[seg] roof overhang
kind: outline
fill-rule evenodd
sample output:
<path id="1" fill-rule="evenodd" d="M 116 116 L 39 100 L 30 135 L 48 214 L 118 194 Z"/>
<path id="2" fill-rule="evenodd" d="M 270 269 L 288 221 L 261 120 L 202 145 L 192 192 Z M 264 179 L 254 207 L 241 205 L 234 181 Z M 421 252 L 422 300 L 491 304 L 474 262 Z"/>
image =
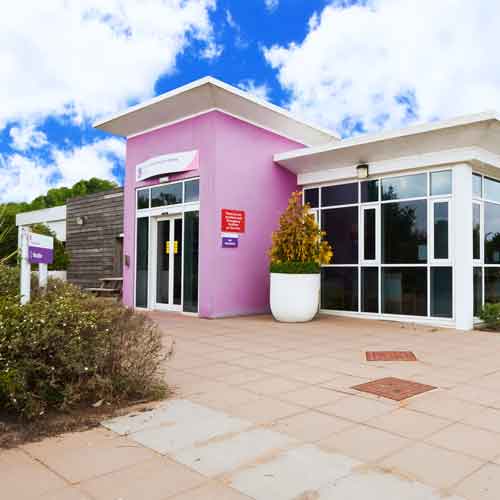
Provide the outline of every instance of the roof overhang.
<path id="1" fill-rule="evenodd" d="M 314 146 L 339 141 L 338 137 L 332 132 L 310 124 L 295 117 L 286 110 L 256 97 L 212 77 L 205 77 L 130 108 L 124 112 L 109 117 L 94 124 L 95 128 L 123 137 L 130 137 L 214 110 L 221 111 L 305 145 Z"/>
<path id="2" fill-rule="evenodd" d="M 398 170 L 465 161 L 483 163 L 487 166 L 500 168 L 500 123 L 498 115 L 493 112 L 488 112 L 435 123 L 415 126 L 400 130 L 376 134 L 368 134 L 345 140 L 329 145 L 299 149 L 275 155 L 274 162 L 299 175 L 299 183 L 318 182 L 335 177 L 347 177 L 355 175 L 355 166 L 366 163 L 370 165 L 370 174 L 380 173 L 385 170 Z"/>
<path id="3" fill-rule="evenodd" d="M 24 212 L 22 212 L 16 215 L 16 226 L 30 225 L 32 224 L 57 222 L 66 220 L 66 205 Z"/>

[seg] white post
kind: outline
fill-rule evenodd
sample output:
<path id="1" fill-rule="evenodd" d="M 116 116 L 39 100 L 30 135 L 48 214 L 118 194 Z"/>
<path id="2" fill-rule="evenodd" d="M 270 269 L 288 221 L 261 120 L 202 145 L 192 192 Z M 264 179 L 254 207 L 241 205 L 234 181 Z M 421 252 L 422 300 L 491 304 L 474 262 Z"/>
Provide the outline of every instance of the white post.
<path id="1" fill-rule="evenodd" d="M 40 263 L 39 266 L 38 278 L 39 284 L 40 289 L 44 292 L 47 286 L 48 280 L 48 265 L 46 264 Z"/>
<path id="2" fill-rule="evenodd" d="M 28 303 L 30 299 L 31 277 L 31 265 L 28 258 L 28 230 L 25 228 L 23 228 L 21 234 L 21 260 L 20 283 L 20 294 L 21 296 L 20 301 L 21 305 Z"/>
<path id="3" fill-rule="evenodd" d="M 453 168 L 453 189 L 454 199 L 453 216 L 454 226 L 453 230 L 454 274 L 455 308 L 456 328 L 465 331 L 473 329 L 474 320 L 473 301 L 473 249 L 472 226 L 473 222 L 472 209 L 472 167 L 467 164 L 461 164 Z"/>

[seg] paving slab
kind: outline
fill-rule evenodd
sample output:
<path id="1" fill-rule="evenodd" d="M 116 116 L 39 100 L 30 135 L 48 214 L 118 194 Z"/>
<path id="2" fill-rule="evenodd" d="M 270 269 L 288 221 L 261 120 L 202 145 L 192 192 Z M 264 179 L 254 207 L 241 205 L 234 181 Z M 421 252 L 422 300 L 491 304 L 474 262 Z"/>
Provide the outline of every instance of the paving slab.
<path id="1" fill-rule="evenodd" d="M 202 446 L 192 448 L 173 454 L 174 459 L 207 476 L 213 476 L 239 468 L 257 461 L 262 457 L 275 454 L 297 443 L 288 436 L 263 428 L 259 428 L 228 436 Z"/>
<path id="2" fill-rule="evenodd" d="M 415 481 L 408 480 L 377 470 L 366 469 L 351 474 L 339 480 L 320 489 L 317 497 L 313 497 L 318 500 L 359 500 L 363 499 L 376 500 L 444 500 L 462 500 L 457 496 L 448 496 L 444 497 L 441 491 L 435 489 L 424 485 Z"/>
<path id="3" fill-rule="evenodd" d="M 257 500 L 287 500 L 305 498 L 307 493 L 316 491 L 328 483 L 348 474 L 354 466 L 361 465 L 357 461 L 341 455 L 327 453 L 312 445 L 304 445 L 304 446 L 287 451 L 266 462 L 237 473 L 230 477 L 230 484 L 236 489 Z"/>

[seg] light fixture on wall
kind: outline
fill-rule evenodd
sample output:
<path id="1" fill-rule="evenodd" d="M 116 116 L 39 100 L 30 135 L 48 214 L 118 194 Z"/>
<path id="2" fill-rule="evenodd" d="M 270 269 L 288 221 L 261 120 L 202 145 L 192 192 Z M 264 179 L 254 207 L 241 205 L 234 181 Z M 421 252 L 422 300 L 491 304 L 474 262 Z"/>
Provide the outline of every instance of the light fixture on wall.
<path id="1" fill-rule="evenodd" d="M 357 174 L 357 178 L 360 179 L 366 179 L 369 175 L 369 165 L 367 164 L 358 164 L 356 168 Z"/>
<path id="2" fill-rule="evenodd" d="M 75 221 L 77 225 L 83 225 L 85 224 L 87 220 L 87 216 L 77 216 Z"/>

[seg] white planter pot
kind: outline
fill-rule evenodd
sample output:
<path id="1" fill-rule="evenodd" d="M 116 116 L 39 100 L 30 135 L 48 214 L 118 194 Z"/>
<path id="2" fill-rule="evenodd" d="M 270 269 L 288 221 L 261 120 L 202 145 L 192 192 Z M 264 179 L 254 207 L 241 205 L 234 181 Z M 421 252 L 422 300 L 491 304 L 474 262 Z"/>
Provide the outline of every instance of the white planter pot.
<path id="1" fill-rule="evenodd" d="M 271 273 L 270 278 L 270 304 L 272 313 L 275 319 L 282 322 L 306 322 L 312 320 L 317 313 L 319 308 L 320 274 L 293 274 Z"/>

